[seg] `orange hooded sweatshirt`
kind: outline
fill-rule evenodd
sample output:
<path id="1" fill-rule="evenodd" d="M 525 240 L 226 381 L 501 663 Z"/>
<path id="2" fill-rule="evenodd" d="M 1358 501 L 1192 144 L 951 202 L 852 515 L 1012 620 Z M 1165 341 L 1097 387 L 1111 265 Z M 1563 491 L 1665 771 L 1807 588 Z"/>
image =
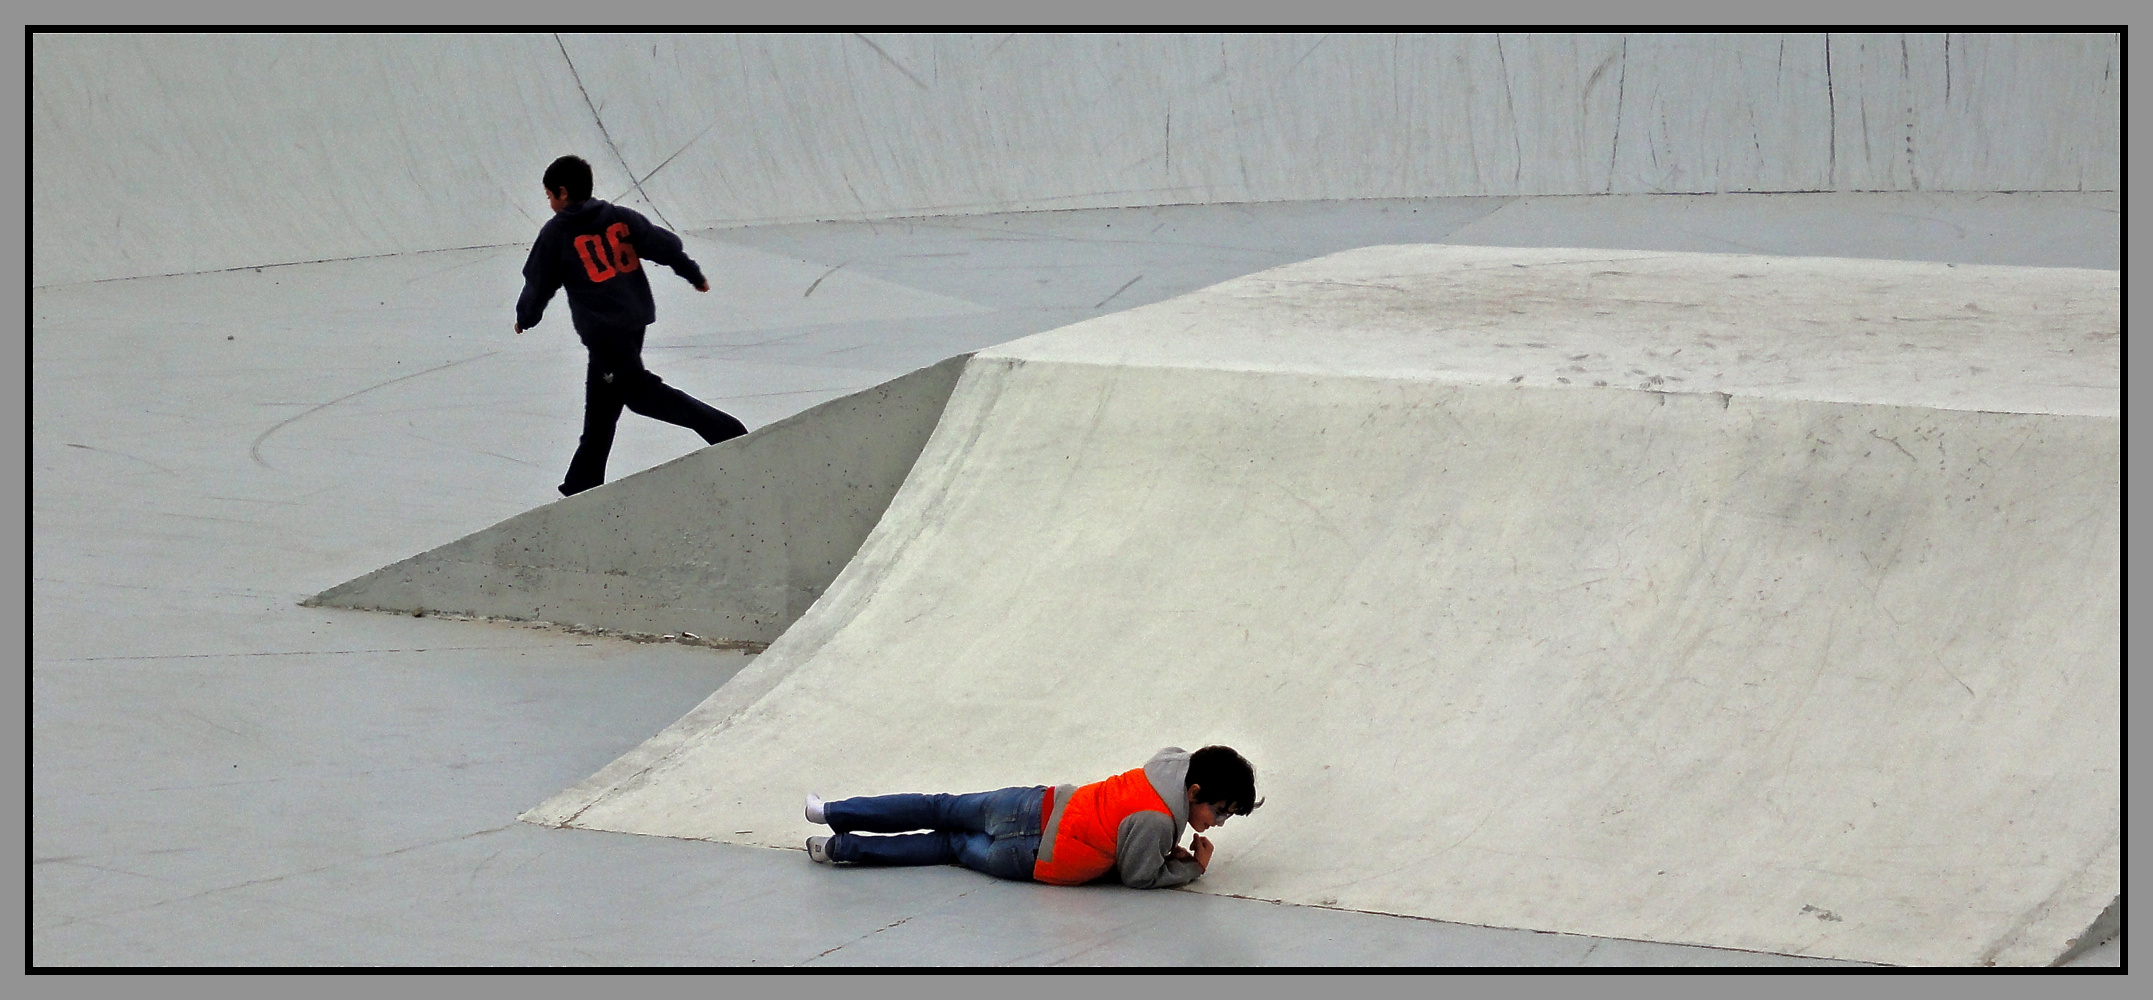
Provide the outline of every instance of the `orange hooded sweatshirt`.
<path id="1" fill-rule="evenodd" d="M 1081 884 L 1115 871 L 1123 884 L 1137 888 L 1170 887 L 1192 881 L 1203 872 L 1192 860 L 1171 857 L 1187 822 L 1186 779 L 1190 752 L 1170 746 L 1158 752 L 1146 765 L 1085 786 L 1063 785 L 1053 789 L 1053 806 L 1046 818 L 1033 877 L 1039 882 L 1063 885 Z"/>

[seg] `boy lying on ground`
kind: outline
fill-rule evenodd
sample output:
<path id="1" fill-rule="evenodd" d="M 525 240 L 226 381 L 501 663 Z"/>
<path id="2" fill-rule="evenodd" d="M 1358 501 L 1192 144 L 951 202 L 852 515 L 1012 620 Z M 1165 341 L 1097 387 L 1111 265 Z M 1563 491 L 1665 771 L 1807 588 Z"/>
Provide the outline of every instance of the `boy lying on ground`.
<path id="1" fill-rule="evenodd" d="M 1258 807 L 1251 765 L 1229 746 L 1208 746 L 1192 753 L 1173 746 L 1161 750 L 1143 766 L 1089 785 L 1021 786 L 968 794 L 896 794 L 823 801 L 811 794 L 806 801 L 807 820 L 832 827 L 834 836 L 808 838 L 807 849 L 813 861 L 883 865 L 956 864 L 1002 878 L 1065 885 L 1083 884 L 1114 871 L 1122 884 L 1136 888 L 1163 888 L 1191 882 L 1207 869 L 1214 847 L 1201 833 Z M 1184 825 L 1199 833 L 1187 849 L 1178 844 Z"/>

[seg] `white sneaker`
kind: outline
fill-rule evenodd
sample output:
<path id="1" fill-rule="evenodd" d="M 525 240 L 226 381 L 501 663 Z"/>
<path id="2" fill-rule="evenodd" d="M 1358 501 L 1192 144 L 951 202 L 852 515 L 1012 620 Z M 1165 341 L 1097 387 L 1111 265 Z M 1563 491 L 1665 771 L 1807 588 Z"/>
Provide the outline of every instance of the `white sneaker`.
<path id="1" fill-rule="evenodd" d="M 823 864 L 831 864 L 831 859 L 828 853 L 828 844 L 831 838 L 820 836 L 807 838 L 806 849 L 810 859 L 816 863 Z"/>
<path id="2" fill-rule="evenodd" d="M 823 802 L 816 794 L 811 794 L 806 797 L 805 804 L 805 816 L 808 822 L 819 825 L 827 825 Z"/>

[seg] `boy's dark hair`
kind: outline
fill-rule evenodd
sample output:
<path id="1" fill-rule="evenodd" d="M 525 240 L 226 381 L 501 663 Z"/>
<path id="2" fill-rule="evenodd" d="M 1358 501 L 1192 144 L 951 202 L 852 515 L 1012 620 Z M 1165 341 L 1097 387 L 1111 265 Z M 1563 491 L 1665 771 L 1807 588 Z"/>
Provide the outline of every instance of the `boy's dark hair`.
<path id="1" fill-rule="evenodd" d="M 1191 754 L 1185 784 L 1200 787 L 1199 798 L 1233 815 L 1246 815 L 1263 803 L 1255 797 L 1253 768 L 1237 751 L 1222 745 L 1212 745 L 1200 749 Z"/>
<path id="2" fill-rule="evenodd" d="M 567 195 L 570 205 L 590 198 L 593 184 L 593 174 L 590 165 L 579 156 L 565 155 L 552 162 L 543 175 L 542 182 L 549 193 L 563 188 L 567 188 Z"/>

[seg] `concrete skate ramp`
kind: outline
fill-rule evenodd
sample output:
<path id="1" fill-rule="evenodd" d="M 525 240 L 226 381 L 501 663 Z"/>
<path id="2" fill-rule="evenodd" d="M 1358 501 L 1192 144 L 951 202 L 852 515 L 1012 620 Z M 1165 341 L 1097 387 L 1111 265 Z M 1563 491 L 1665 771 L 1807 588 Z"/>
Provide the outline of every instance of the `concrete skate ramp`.
<path id="1" fill-rule="evenodd" d="M 1368 248 L 1292 265 L 1008 344 L 973 357 L 914 471 L 854 560 L 809 613 L 734 681 L 642 747 L 525 815 L 532 822 L 798 849 L 803 792 L 830 796 L 1093 780 L 1138 764 L 1161 744 L 1231 743 L 1252 757 L 1267 806 L 1217 833 L 1218 861 L 1195 890 L 1489 925 L 1914 965 L 2042 964 L 2060 957 L 2119 895 L 2119 310 L 2117 273 L 1741 256 L 1420 246 Z"/>
<path id="2" fill-rule="evenodd" d="M 30 41 L 35 284 L 527 242 L 545 217 L 538 177 L 552 157 L 577 151 L 594 165 L 598 195 L 638 208 L 677 230 L 777 222 L 1118 206 L 1367 198 L 1757 191 L 2116 191 L 2120 184 L 2121 35 L 2091 34 L 844 34 L 36 34 Z"/>
<path id="3" fill-rule="evenodd" d="M 532 511 L 332 588 L 306 601 L 308 605 L 394 611 L 424 610 L 611 628 L 640 633 L 693 633 L 703 639 L 768 643 L 806 611 L 851 557 L 883 512 L 934 428 L 965 361 L 961 356 L 803 412 L 751 433 Z"/>

